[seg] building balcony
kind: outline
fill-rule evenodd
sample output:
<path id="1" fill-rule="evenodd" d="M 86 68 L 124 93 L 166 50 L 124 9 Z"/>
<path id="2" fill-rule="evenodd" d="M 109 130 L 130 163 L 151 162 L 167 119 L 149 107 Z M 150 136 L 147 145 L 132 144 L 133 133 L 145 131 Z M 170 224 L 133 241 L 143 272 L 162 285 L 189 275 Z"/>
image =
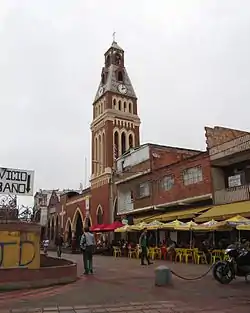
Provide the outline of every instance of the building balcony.
<path id="1" fill-rule="evenodd" d="M 250 200 L 250 186 L 248 185 L 241 185 L 243 186 L 239 186 L 225 189 L 219 190 L 214 192 L 214 202 L 216 205 L 237 202 L 241 201 Z"/>

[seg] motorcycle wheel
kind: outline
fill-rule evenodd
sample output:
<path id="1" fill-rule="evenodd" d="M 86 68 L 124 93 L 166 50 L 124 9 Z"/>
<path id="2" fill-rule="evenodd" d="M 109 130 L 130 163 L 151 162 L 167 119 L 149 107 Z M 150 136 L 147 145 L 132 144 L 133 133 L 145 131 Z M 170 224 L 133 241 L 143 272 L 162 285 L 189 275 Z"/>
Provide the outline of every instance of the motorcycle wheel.
<path id="1" fill-rule="evenodd" d="M 216 280 L 222 284 L 228 284 L 233 280 L 234 276 L 233 272 L 231 268 L 227 262 L 218 262 L 214 265 L 213 272 L 213 276 L 215 279 Z"/>

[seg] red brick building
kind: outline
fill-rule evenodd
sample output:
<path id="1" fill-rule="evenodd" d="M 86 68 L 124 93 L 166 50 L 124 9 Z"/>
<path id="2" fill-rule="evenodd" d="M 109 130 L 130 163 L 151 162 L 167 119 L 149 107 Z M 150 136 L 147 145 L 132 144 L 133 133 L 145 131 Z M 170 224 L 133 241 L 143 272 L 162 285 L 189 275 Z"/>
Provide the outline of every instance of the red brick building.
<path id="1" fill-rule="evenodd" d="M 172 213 L 180 211 L 184 218 L 188 209 L 188 218 L 192 218 L 196 216 L 195 214 L 203 210 L 204 206 L 212 204 L 212 196 L 211 179 L 209 155 L 205 152 L 194 150 L 160 146 L 152 144 L 145 144 L 139 148 L 129 152 L 117 160 L 117 169 L 116 182 L 118 198 L 118 214 L 131 220 L 131 216 L 135 217 L 139 216 L 143 218 L 158 214 L 162 211 L 168 211 Z M 190 213 L 190 208 L 195 209 L 192 215 Z"/>
<path id="2" fill-rule="evenodd" d="M 211 168 L 214 207 L 200 216 L 197 220 L 201 222 L 213 219 L 221 220 L 238 215 L 250 218 L 250 134 L 249 132 L 216 126 L 217 127 L 206 127 L 207 148 L 209 153 Z"/>
<path id="3" fill-rule="evenodd" d="M 60 218 L 60 224 L 63 231 L 65 235 L 65 239 L 70 241 L 74 237 L 79 238 L 81 236 L 83 227 L 86 225 L 91 226 L 92 224 L 91 217 L 89 213 L 90 207 L 90 188 L 87 188 L 80 193 L 72 191 L 65 193 L 61 195 L 61 210 L 59 214 Z"/>

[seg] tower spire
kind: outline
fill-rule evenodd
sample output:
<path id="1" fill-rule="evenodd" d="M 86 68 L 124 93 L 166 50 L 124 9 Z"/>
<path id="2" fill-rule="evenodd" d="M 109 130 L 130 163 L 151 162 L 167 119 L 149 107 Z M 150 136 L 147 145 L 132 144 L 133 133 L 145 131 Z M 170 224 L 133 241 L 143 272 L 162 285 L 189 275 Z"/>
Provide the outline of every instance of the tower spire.
<path id="1" fill-rule="evenodd" d="M 117 42 L 116 41 L 115 39 L 116 33 L 116 32 L 113 32 L 112 36 L 113 38 L 113 43 Z"/>

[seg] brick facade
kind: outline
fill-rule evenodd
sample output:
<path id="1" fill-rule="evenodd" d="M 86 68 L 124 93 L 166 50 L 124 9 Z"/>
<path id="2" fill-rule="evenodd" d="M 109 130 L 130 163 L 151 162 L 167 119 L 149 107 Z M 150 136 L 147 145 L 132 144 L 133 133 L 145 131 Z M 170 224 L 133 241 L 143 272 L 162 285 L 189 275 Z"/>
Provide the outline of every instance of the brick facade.
<path id="1" fill-rule="evenodd" d="M 233 129 L 217 126 L 216 126 L 212 128 L 210 127 L 205 127 L 205 134 L 206 138 L 207 148 L 210 149 L 216 146 L 218 146 L 222 144 L 232 140 L 243 136 L 249 134 L 249 133 L 244 131 Z"/>
<path id="2" fill-rule="evenodd" d="M 178 205 L 178 201 L 186 200 L 192 202 L 202 201 L 203 199 L 211 198 L 212 194 L 211 177 L 209 156 L 207 152 L 199 152 L 189 153 L 187 150 L 187 155 L 181 151 L 180 155 L 173 147 L 173 151 L 170 147 L 166 148 L 167 153 L 161 153 L 162 160 L 157 156 L 155 150 L 151 149 L 150 159 L 130 169 L 131 174 L 126 173 L 125 180 L 121 176 L 117 186 L 119 193 L 125 193 L 130 191 L 133 196 L 133 210 L 129 213 L 132 213 L 142 209 L 149 210 L 151 207 L 161 205 Z M 183 179 L 183 174 L 185 170 L 196 167 L 201 168 L 202 174 L 202 180 L 196 183 L 185 185 Z M 143 183 L 147 183 L 150 187 L 150 193 L 146 196 L 142 197 L 138 195 L 138 186 Z M 173 186 L 168 190 L 164 190 L 162 187 L 162 181 L 165 176 L 173 177 Z M 137 177 L 134 173 L 144 172 L 148 169 L 148 173 Z M 165 165 L 161 166 L 160 165 L 165 163 Z M 129 174 L 130 180 L 128 177 Z"/>
<path id="3" fill-rule="evenodd" d="M 204 196 L 212 193 L 211 177 L 210 164 L 208 153 L 204 152 L 197 155 L 168 166 L 165 166 L 152 173 L 154 184 L 153 183 L 154 188 L 153 190 L 154 196 L 154 202 L 156 205 L 173 202 L 186 199 Z M 202 171 L 202 181 L 192 184 L 185 186 L 183 179 L 183 174 L 184 170 L 197 167 L 201 167 Z M 168 191 L 163 190 L 161 187 L 161 182 L 164 176 L 169 176 L 172 175 L 174 179 L 173 187 Z"/>
<path id="4" fill-rule="evenodd" d="M 65 213 L 62 219 L 62 215 L 60 215 L 60 221 L 63 222 L 63 227 L 64 231 L 66 234 L 70 233 L 75 234 L 77 230 L 77 227 L 78 219 L 80 219 L 80 224 L 81 224 L 83 228 L 86 222 L 86 217 L 87 213 L 86 206 L 87 201 L 91 201 L 90 199 L 91 195 L 90 192 L 90 188 L 83 190 L 82 194 L 78 194 L 73 192 L 67 193 L 61 196 L 61 212 L 65 211 Z M 90 225 L 92 222 L 91 217 L 90 219 Z"/>

